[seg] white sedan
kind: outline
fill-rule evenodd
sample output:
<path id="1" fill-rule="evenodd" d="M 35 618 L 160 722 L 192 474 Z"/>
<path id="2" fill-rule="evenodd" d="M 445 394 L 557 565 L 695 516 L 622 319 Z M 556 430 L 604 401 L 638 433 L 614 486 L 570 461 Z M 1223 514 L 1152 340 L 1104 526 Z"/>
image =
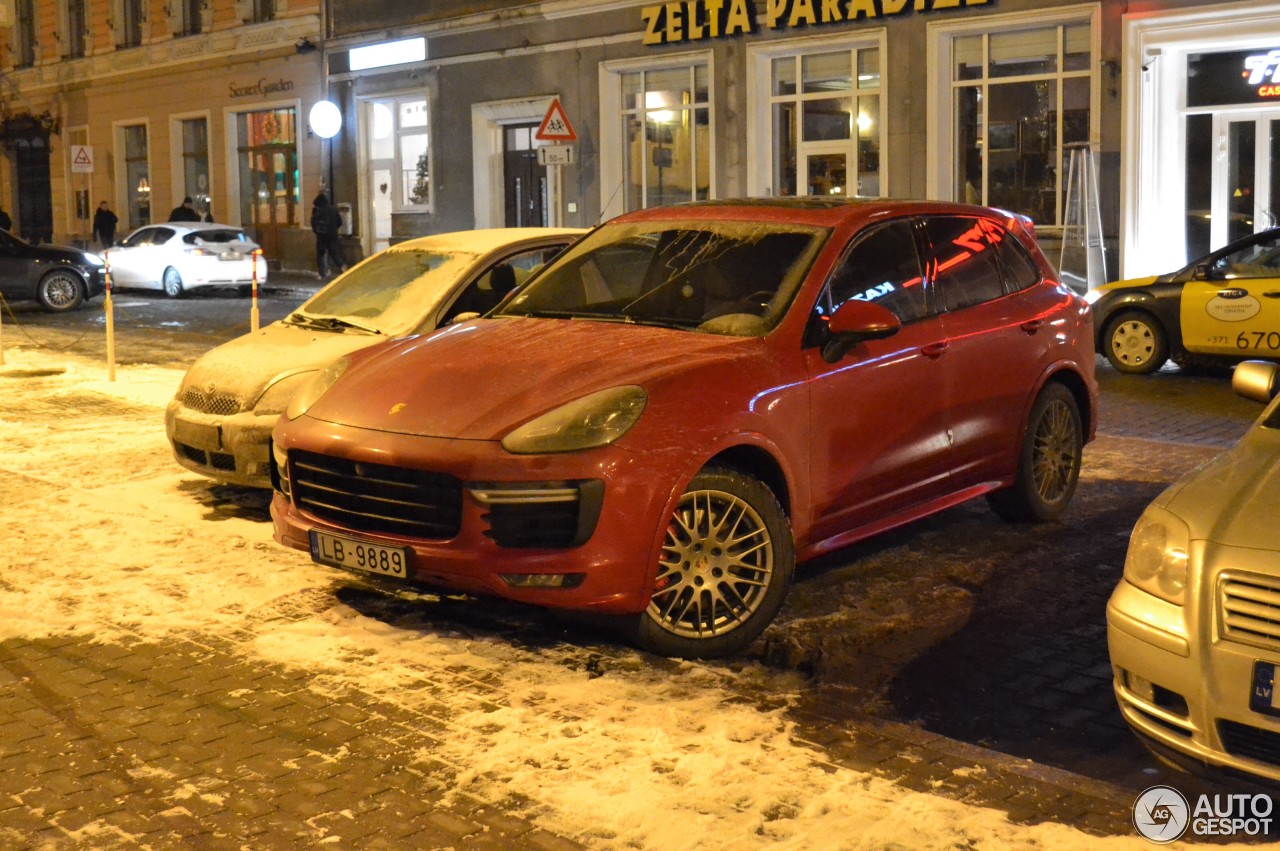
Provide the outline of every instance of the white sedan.
<path id="1" fill-rule="evenodd" d="M 255 279 L 260 285 L 267 279 L 267 264 L 259 246 L 239 227 L 212 223 L 167 223 L 144 226 L 130 233 L 120 244 L 105 251 L 102 256 L 108 265 L 113 287 L 160 289 L 175 299 L 191 289 L 203 287 L 250 287 Z"/>

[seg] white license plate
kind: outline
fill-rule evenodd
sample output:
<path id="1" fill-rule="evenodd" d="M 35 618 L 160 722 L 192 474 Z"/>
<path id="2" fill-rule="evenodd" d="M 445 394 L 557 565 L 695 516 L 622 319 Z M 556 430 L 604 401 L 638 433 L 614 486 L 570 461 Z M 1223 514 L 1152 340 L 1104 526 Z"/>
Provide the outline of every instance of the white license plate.
<path id="1" fill-rule="evenodd" d="M 226 252 L 219 255 L 220 259 L 226 261 L 239 261 L 243 259 L 243 255 L 237 252 Z"/>
<path id="2" fill-rule="evenodd" d="M 309 534 L 310 549 L 313 561 L 331 566 L 340 567 L 376 575 L 404 579 L 408 578 L 408 548 L 386 546 L 312 530 Z"/>

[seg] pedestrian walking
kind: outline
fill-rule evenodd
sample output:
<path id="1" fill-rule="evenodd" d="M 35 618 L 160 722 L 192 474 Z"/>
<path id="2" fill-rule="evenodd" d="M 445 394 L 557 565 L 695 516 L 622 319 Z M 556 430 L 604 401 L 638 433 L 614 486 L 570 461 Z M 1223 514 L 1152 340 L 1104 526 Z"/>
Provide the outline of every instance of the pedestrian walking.
<path id="1" fill-rule="evenodd" d="M 110 209 L 107 201 L 102 201 L 95 213 L 93 221 L 93 236 L 103 248 L 108 248 L 114 245 L 114 237 L 119 218 Z"/>
<path id="2" fill-rule="evenodd" d="M 343 225 L 343 219 L 336 206 L 330 203 L 326 194 L 322 191 L 316 197 L 313 203 L 310 224 L 316 239 L 316 255 L 317 269 L 322 279 L 328 276 L 328 268 L 331 262 L 335 275 L 345 270 L 346 266 L 341 253 L 340 232 Z"/>
<path id="3" fill-rule="evenodd" d="M 190 196 L 183 197 L 181 204 L 173 209 L 169 215 L 168 222 L 200 222 L 200 216 L 193 206 L 193 202 Z"/>

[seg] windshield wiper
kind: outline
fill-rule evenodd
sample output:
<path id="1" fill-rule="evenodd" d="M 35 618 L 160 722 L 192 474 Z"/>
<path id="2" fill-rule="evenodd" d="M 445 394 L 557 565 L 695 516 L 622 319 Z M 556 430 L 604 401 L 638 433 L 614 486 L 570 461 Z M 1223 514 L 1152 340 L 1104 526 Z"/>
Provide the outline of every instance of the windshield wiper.
<path id="1" fill-rule="evenodd" d="M 343 317 L 329 316 L 312 316 L 296 312 L 289 315 L 286 320 L 298 324 L 325 330 L 341 331 L 349 328 L 375 335 L 384 335 L 383 331 L 374 327 L 357 322 Z"/>

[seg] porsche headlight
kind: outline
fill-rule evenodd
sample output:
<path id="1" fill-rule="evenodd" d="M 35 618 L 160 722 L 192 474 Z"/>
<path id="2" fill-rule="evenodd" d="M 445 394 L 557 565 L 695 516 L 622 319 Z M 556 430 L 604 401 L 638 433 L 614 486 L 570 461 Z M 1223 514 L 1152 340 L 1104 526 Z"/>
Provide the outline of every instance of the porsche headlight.
<path id="1" fill-rule="evenodd" d="M 286 419 L 293 420 L 304 414 L 338 379 L 347 368 L 349 364 L 348 358 L 340 358 L 313 375 L 310 381 L 301 386 L 289 401 L 285 411 Z"/>
<path id="2" fill-rule="evenodd" d="M 1188 556 L 1190 544 L 1190 532 L 1185 522 L 1167 510 L 1150 505 L 1139 519 L 1132 533 L 1124 569 L 1124 580 L 1147 592 L 1177 605 L 1184 605 L 1188 576 Z"/>
<path id="3" fill-rule="evenodd" d="M 307 371 L 287 376 L 270 385 L 260 397 L 254 407 L 254 413 L 260 415 L 278 415 L 284 412 L 295 395 L 317 376 L 315 371 Z"/>
<path id="4" fill-rule="evenodd" d="M 565 404 L 519 427 L 502 440 L 502 445 L 507 451 L 517 454 L 555 453 L 578 451 L 608 445 L 623 436 L 639 419 L 647 402 L 647 395 L 641 386 L 628 385 L 597 392 Z"/>

